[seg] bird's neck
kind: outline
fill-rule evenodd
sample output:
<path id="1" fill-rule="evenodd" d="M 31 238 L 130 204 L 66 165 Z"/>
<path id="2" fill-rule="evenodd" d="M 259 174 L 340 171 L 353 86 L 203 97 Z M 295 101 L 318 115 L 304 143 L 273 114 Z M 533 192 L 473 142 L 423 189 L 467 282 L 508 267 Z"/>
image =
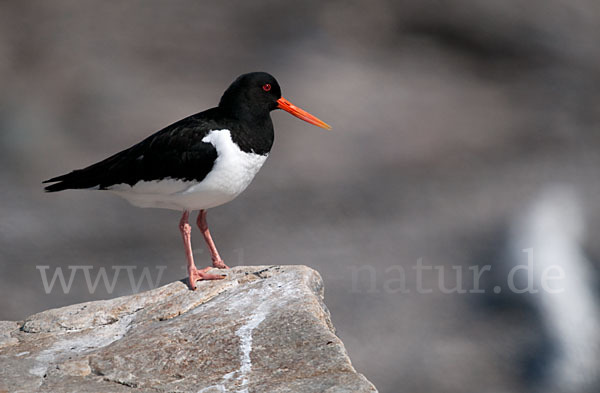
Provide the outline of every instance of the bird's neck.
<path id="1" fill-rule="evenodd" d="M 262 115 L 258 115 L 254 113 L 251 115 L 242 110 L 238 110 L 233 112 L 229 112 L 225 110 L 224 113 L 225 117 L 232 120 L 229 128 L 231 133 L 232 140 L 245 152 L 251 152 L 262 155 L 267 155 L 270 151 L 274 141 L 274 133 L 273 124 L 269 113 Z"/>

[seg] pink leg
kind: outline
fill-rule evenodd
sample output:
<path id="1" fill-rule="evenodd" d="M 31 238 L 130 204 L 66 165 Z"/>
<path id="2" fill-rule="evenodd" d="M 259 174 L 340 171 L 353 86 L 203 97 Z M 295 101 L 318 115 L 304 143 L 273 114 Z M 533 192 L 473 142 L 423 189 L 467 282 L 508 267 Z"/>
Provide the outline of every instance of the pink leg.
<path id="1" fill-rule="evenodd" d="M 210 233 L 206 219 L 207 214 L 206 210 L 200 210 L 197 220 L 197 224 L 200 229 L 209 248 L 211 255 L 213 267 L 218 268 L 229 268 L 224 262 L 221 258 L 213 241 Z"/>
<path id="2" fill-rule="evenodd" d="M 179 227 L 182 235 L 187 259 L 187 265 L 189 285 L 190 289 L 195 290 L 196 286 L 195 282 L 198 280 L 211 280 L 224 278 L 225 276 L 216 275 L 205 273 L 212 267 L 209 267 L 199 270 L 195 267 L 191 245 L 191 227 L 188 222 L 189 216 L 189 212 L 185 210 L 180 221 Z"/>

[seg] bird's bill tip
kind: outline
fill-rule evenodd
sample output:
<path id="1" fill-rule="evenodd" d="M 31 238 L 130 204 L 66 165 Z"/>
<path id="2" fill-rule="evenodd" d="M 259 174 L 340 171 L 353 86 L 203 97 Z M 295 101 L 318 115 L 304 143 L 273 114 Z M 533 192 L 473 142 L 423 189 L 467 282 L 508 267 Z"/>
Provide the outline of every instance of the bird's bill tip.
<path id="1" fill-rule="evenodd" d="M 278 108 L 283 110 L 295 116 L 296 117 L 309 123 L 324 129 L 331 130 L 332 128 L 331 126 L 314 116 L 300 108 L 294 105 L 283 97 L 277 100 Z"/>

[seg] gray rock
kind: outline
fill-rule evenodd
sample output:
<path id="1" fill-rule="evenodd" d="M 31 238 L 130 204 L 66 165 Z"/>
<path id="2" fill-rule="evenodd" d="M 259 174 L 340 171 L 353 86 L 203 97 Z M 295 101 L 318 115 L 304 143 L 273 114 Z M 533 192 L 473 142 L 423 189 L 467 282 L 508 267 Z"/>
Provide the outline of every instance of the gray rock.
<path id="1" fill-rule="evenodd" d="M 323 284 L 318 272 L 304 266 L 256 266 L 232 268 L 226 280 L 198 282 L 198 291 L 190 291 L 183 282 L 177 282 L 146 292 L 104 301 L 95 301 L 49 310 L 33 315 L 21 324 L 14 322 L 0 322 L 0 391 L 72 392 L 129 391 L 133 388 L 143 391 L 172 392 L 316 392 L 376 392 L 375 387 L 353 368 L 340 339 L 335 335 L 328 310 L 323 302 Z"/>

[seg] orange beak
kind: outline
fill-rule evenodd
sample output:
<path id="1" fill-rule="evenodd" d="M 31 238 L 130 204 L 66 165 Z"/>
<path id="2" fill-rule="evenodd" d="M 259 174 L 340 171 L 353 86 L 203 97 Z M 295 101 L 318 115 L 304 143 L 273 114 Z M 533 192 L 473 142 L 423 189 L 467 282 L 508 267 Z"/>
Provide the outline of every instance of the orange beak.
<path id="1" fill-rule="evenodd" d="M 282 97 L 277 100 L 278 104 L 278 108 L 283 110 L 293 115 L 298 118 L 316 126 L 329 130 L 333 129 L 331 126 L 314 116 L 300 108 L 297 107 L 287 100 Z"/>

